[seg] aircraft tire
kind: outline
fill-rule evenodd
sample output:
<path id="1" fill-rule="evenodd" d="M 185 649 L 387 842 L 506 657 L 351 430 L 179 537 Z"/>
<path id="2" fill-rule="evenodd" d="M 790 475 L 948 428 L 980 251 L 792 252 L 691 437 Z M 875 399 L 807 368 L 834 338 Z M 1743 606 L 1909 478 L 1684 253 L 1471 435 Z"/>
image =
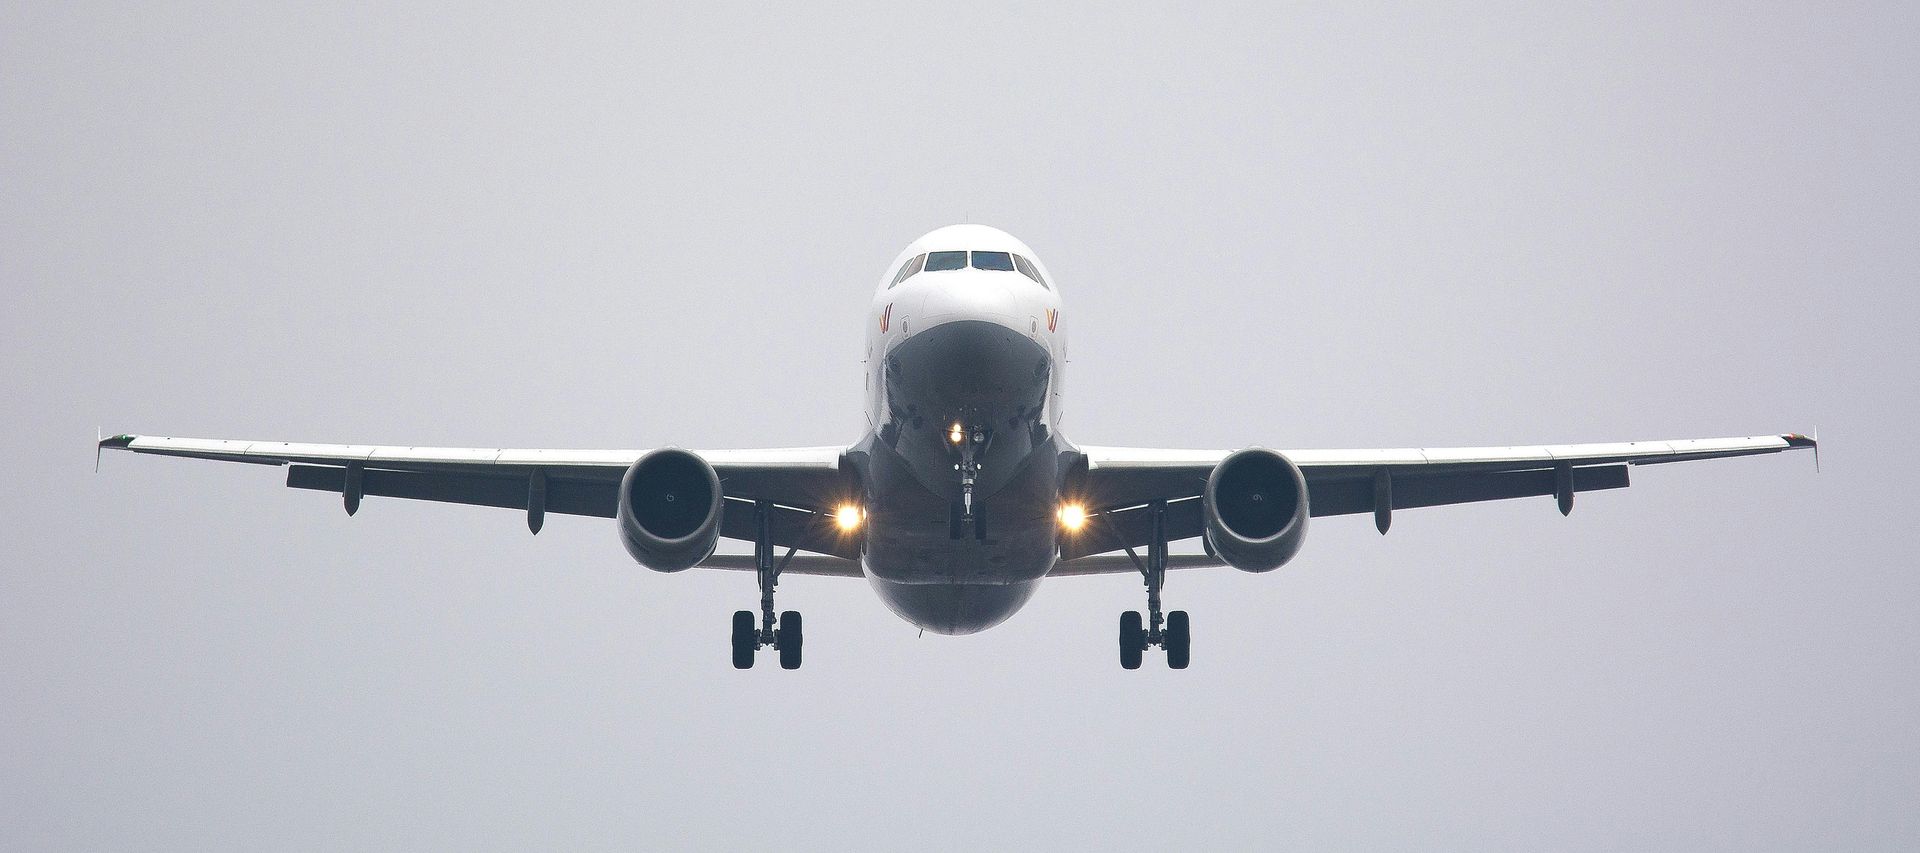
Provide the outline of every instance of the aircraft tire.
<path id="1" fill-rule="evenodd" d="M 749 669 L 753 666 L 757 642 L 757 633 L 754 623 L 754 615 L 751 611 L 741 610 L 734 613 L 732 620 L 732 633 L 731 637 L 733 666 L 737 669 Z"/>
<path id="2" fill-rule="evenodd" d="M 1190 660 L 1190 620 L 1187 612 L 1177 610 L 1168 613 L 1166 625 L 1166 647 L 1168 666 L 1172 669 L 1186 669 Z"/>
<path id="3" fill-rule="evenodd" d="M 1145 635 L 1142 616 L 1138 611 L 1129 611 L 1121 613 L 1119 632 L 1119 647 L 1121 664 L 1124 669 L 1133 670 L 1140 668 L 1142 662 L 1145 643 Z"/>
<path id="4" fill-rule="evenodd" d="M 777 643 L 781 668 L 789 670 L 798 669 L 802 664 L 803 624 L 801 614 L 796 611 L 786 611 L 781 614 L 777 634 Z"/>

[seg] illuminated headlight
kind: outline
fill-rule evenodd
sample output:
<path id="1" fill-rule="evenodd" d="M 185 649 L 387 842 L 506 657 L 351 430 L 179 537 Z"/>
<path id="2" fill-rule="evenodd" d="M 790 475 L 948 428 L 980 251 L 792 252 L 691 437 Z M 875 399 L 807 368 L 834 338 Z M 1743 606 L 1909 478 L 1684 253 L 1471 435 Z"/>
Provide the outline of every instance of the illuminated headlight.
<path id="1" fill-rule="evenodd" d="M 1077 532 L 1084 526 L 1087 520 L 1087 514 L 1084 506 L 1076 503 L 1067 503 L 1060 506 L 1057 514 L 1061 526 L 1068 531 Z"/>
<path id="2" fill-rule="evenodd" d="M 949 439 L 952 443 L 957 445 L 963 443 L 965 439 L 965 433 L 960 424 L 956 423 L 950 428 Z"/>
<path id="3" fill-rule="evenodd" d="M 864 511 L 856 505 L 849 503 L 840 505 L 835 514 L 835 522 L 842 531 L 852 531 L 859 528 L 864 518 Z"/>

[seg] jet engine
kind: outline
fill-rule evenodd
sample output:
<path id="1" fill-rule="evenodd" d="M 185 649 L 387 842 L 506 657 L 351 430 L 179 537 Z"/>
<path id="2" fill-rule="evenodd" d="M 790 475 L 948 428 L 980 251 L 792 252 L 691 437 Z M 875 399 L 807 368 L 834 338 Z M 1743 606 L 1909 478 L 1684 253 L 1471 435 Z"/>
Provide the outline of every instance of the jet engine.
<path id="1" fill-rule="evenodd" d="M 677 572 L 693 567 L 712 554 L 718 541 L 723 509 L 722 485 L 714 468 L 699 455 L 675 447 L 652 451 L 635 462 L 623 476 L 618 497 L 617 522 L 625 548 L 638 563 L 658 572 Z"/>
<path id="2" fill-rule="evenodd" d="M 1300 470 L 1281 453 L 1255 447 L 1233 453 L 1219 463 L 1209 475 L 1202 497 L 1206 542 L 1219 558 L 1245 572 L 1266 572 L 1277 568 L 1292 558 L 1302 545 L 1309 516 L 1308 486 Z"/>

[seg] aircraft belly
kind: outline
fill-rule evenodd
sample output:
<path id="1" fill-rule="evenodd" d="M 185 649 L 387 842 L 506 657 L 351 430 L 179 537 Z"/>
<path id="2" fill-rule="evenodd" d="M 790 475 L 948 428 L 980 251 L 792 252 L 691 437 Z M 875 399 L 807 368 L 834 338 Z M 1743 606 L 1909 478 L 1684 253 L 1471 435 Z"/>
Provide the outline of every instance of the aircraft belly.
<path id="1" fill-rule="evenodd" d="M 889 609 L 904 620 L 923 629 L 949 635 L 971 634 L 996 626 L 1012 616 L 1031 598 L 1039 584 L 1038 580 L 1014 584 L 904 584 L 891 582 L 869 575 L 869 582 Z"/>
<path id="2" fill-rule="evenodd" d="M 1033 453 L 994 493 L 982 496 L 976 508 L 983 535 L 977 538 L 969 527 L 956 538 L 950 499 L 927 489 L 914 474 L 911 465 L 885 446 L 874 447 L 867 470 L 870 512 L 866 531 L 863 564 L 868 580 L 891 611 L 918 627 L 944 634 L 969 634 L 1002 623 L 1027 602 L 1058 556 L 1057 529 L 1053 511 L 1059 470 L 1054 446 L 1050 443 Z"/>
<path id="3" fill-rule="evenodd" d="M 1007 584 L 1035 580 L 1044 576 L 1053 564 L 1055 555 L 1051 531 L 1021 530 L 977 540 L 970 537 L 949 539 L 946 512 L 922 531 L 884 533 L 870 528 L 864 562 L 867 574 L 890 582 L 912 584 Z"/>
<path id="4" fill-rule="evenodd" d="M 997 490 L 979 495 L 973 522 L 956 526 L 956 509 L 951 496 L 930 491 L 915 473 L 918 466 L 882 445 L 873 447 L 866 470 L 869 513 L 865 535 L 864 564 L 868 575 L 896 584 L 1014 584 L 1038 580 L 1050 570 L 1058 554 L 1056 506 L 1060 474 L 1058 447 L 1050 440 L 1021 460 L 1008 462 L 1013 470 L 1001 479 Z"/>

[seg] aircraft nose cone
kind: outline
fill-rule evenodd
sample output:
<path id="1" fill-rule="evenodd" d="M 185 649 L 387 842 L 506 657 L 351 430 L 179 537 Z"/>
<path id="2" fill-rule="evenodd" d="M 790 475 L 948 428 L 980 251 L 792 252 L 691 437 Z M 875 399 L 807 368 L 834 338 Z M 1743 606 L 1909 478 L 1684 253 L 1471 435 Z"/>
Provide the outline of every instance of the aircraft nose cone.
<path id="1" fill-rule="evenodd" d="M 1014 294 L 1002 277 L 1005 273 L 966 270 L 939 274 L 950 278 L 941 282 L 941 286 L 927 294 L 920 311 L 927 325 L 969 319 L 1004 321 L 1014 318 L 1017 312 Z"/>

